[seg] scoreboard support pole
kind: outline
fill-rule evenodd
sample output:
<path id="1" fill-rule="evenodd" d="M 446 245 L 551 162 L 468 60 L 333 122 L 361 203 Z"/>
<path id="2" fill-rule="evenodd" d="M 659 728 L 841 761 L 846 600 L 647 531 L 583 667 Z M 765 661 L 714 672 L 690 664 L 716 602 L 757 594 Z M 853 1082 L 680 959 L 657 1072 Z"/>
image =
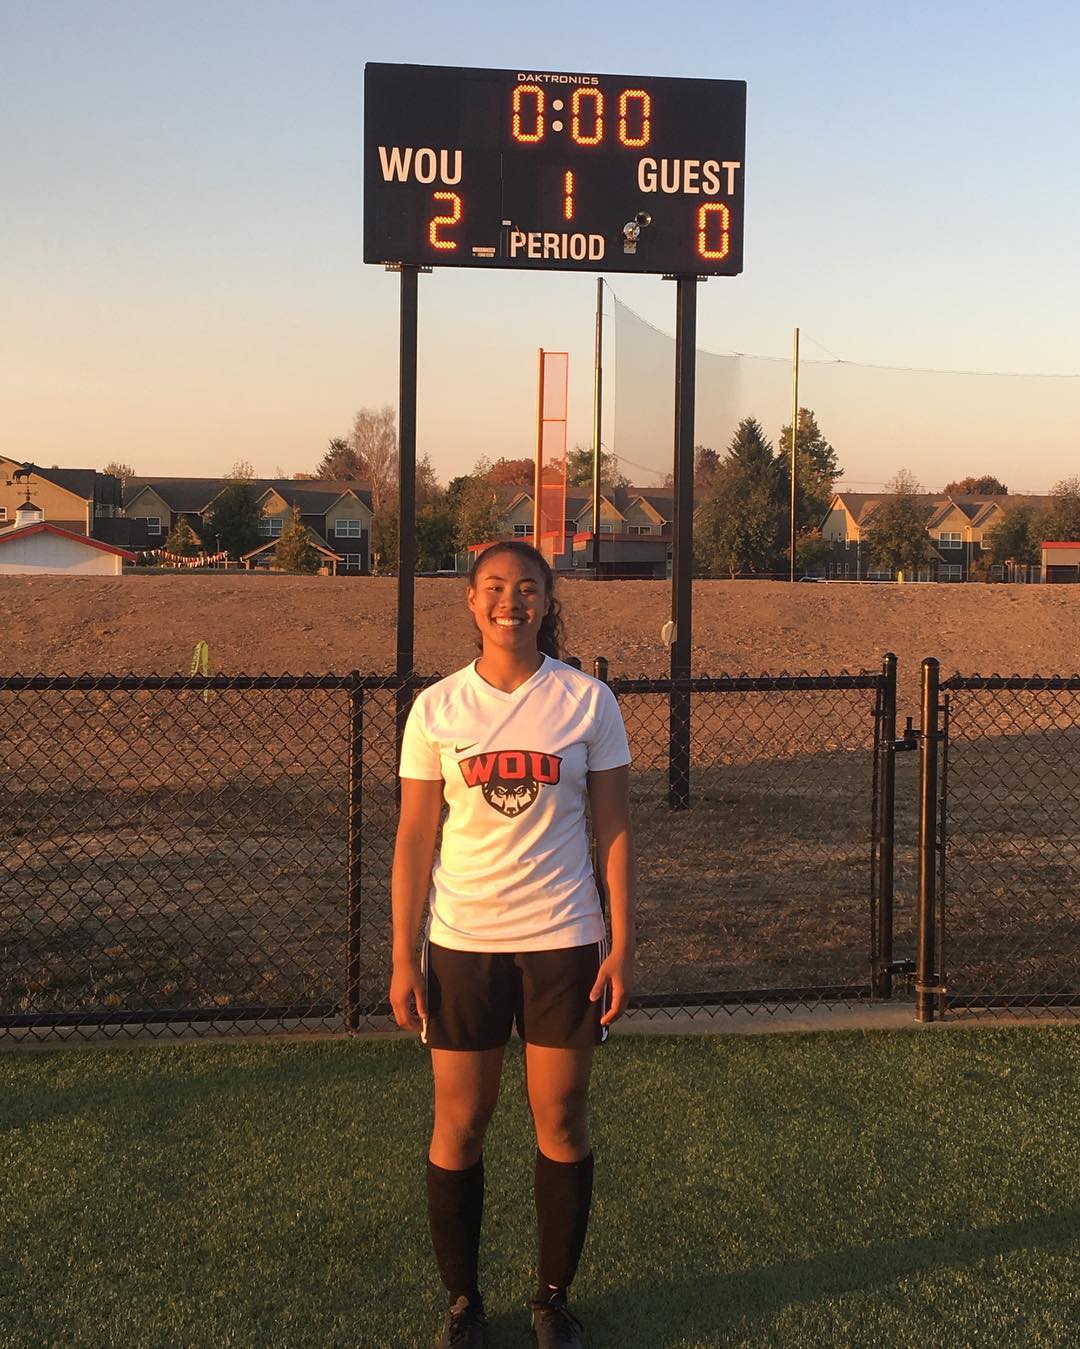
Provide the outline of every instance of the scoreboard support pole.
<path id="1" fill-rule="evenodd" d="M 679 274 L 676 279 L 676 317 L 674 471 L 675 483 L 672 546 L 672 616 L 674 631 L 671 652 L 671 692 L 669 710 L 669 808 L 677 812 L 690 807 L 690 695 L 688 685 L 691 672 L 693 546 L 693 511 L 697 286 L 701 278 Z"/>
<path id="2" fill-rule="evenodd" d="M 591 560 L 593 579 L 600 579 L 600 513 L 602 446 L 602 365 L 603 343 L 603 295 L 604 279 L 598 276 L 597 284 L 595 335 L 594 376 L 593 461 L 592 490 L 592 523 Z"/>
<path id="3" fill-rule="evenodd" d="M 399 396 L 398 421 L 399 430 L 398 485 L 399 524 L 397 594 L 396 673 L 400 678 L 414 672 L 414 608 L 416 553 L 415 503 L 418 316 L 418 272 L 422 269 L 414 265 L 401 265 L 395 268 L 400 276 Z M 399 686 L 396 697 L 396 722 L 398 755 L 413 696 L 412 690 Z"/>

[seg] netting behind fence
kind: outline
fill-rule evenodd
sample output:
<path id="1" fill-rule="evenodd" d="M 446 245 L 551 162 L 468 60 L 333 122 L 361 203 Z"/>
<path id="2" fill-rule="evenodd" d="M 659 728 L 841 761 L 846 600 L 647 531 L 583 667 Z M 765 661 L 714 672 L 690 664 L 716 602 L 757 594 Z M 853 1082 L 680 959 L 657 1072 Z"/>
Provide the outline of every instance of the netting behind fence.
<path id="1" fill-rule="evenodd" d="M 940 446 L 948 444 L 957 463 L 968 461 L 1004 480 L 1014 492 L 1048 490 L 1053 466 L 1034 463 L 1028 448 L 1034 442 L 1076 448 L 1080 442 L 1080 375 L 1015 374 L 893 368 L 836 358 L 816 346 L 810 328 L 803 331 L 799 403 L 814 410 L 823 433 L 836 449 L 845 474 L 839 485 L 853 491 L 882 485 L 904 466 L 930 489 L 943 487 Z M 619 457 L 621 470 L 638 486 L 663 481 L 673 468 L 674 383 L 674 336 L 649 324 L 605 286 L 605 444 Z M 754 416 L 777 449 L 782 427 L 792 422 L 792 362 L 786 355 L 760 356 L 697 349 L 695 441 L 724 454 L 742 417 Z M 791 330 L 777 335 L 777 350 L 788 349 Z"/>

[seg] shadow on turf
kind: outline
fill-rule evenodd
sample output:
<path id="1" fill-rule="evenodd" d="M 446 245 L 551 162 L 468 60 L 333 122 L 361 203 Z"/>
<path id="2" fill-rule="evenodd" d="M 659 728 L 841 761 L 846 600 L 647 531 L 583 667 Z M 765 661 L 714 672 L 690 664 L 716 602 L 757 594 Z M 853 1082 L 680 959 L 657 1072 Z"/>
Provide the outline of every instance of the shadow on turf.
<path id="1" fill-rule="evenodd" d="M 282 1093 L 318 1092 L 329 1085 L 356 1084 L 359 1091 L 387 1090 L 395 1078 L 403 1078 L 408 1087 L 423 1051 L 417 1046 L 414 1054 L 366 1053 L 361 1067 L 352 1041 L 333 1041 L 315 1048 L 311 1043 L 238 1044 L 230 1046 L 185 1045 L 80 1047 L 86 1054 L 102 1053 L 102 1076 L 54 1086 L 42 1085 L 40 1070 L 52 1054 L 63 1055 L 70 1050 L 44 1050 L 23 1056 L 13 1049 L 4 1062 L 10 1070 L 4 1082 L 6 1120 L 0 1121 L 0 1134 L 6 1129 L 80 1118 L 97 1111 L 123 1111 L 128 1118 L 137 1110 L 172 1116 L 206 1100 L 216 1104 L 231 1098 L 247 1098 L 255 1091 L 279 1100 Z M 159 1049 L 178 1058 L 156 1071 L 154 1056 Z M 254 1061 L 239 1060 L 230 1050 L 253 1054 Z M 207 1048 L 224 1050 L 225 1061 L 205 1052 Z M 179 1059 L 186 1060 L 187 1072 L 177 1071 Z M 119 1069 L 110 1074 L 112 1056 Z"/>
<path id="2" fill-rule="evenodd" d="M 1080 1230 L 1080 1207 L 1073 1207 L 1016 1222 L 971 1230 L 952 1230 L 933 1237 L 914 1237 L 867 1246 L 849 1247 L 803 1260 L 726 1273 L 705 1271 L 681 1281 L 662 1280 L 615 1290 L 599 1296 L 575 1299 L 575 1308 L 588 1328 L 590 1349 L 658 1349 L 684 1341 L 721 1346 L 725 1331 L 774 1316 L 790 1305 L 814 1303 L 826 1298 L 884 1288 L 905 1277 L 965 1266 L 1020 1250 L 1063 1252 L 1076 1249 Z M 505 1332 L 493 1339 L 493 1347 L 523 1343 Z"/>

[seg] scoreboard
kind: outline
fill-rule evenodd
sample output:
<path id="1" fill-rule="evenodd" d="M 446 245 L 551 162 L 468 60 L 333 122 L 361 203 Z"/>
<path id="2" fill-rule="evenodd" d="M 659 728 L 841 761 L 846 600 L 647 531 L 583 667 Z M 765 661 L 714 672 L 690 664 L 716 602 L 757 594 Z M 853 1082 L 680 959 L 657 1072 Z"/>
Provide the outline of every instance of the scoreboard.
<path id="1" fill-rule="evenodd" d="M 652 78 L 538 70 L 502 70 L 368 63 L 365 69 L 364 199 L 364 261 L 410 265 L 696 275 L 736 275 L 743 269 L 746 86 L 744 81 Z"/>

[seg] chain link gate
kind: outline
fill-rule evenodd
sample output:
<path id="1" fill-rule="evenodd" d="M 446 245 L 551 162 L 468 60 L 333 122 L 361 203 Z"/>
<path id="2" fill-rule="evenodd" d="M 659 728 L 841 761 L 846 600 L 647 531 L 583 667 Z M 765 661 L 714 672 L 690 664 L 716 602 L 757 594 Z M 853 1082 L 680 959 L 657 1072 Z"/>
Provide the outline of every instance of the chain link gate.
<path id="1" fill-rule="evenodd" d="M 885 730 L 890 713 L 895 728 L 896 663 L 891 657 L 880 674 L 610 679 L 619 700 L 632 749 L 631 803 L 639 866 L 638 957 L 633 1008 L 650 1015 L 715 1015 L 736 1009 L 773 1011 L 890 996 L 895 965 L 891 959 L 894 747 Z M 687 725 L 672 726 L 673 709 L 689 708 Z M 681 769 L 673 801 L 673 764 Z M 607 663 L 598 660 L 594 671 L 602 677 Z"/>
<path id="2" fill-rule="evenodd" d="M 920 945 L 916 1018 L 925 1022 L 944 1015 L 1011 1012 L 1027 1014 L 1080 1014 L 1080 677 L 954 675 L 941 682 L 936 660 L 923 661 L 923 747 L 920 793 Z"/>

